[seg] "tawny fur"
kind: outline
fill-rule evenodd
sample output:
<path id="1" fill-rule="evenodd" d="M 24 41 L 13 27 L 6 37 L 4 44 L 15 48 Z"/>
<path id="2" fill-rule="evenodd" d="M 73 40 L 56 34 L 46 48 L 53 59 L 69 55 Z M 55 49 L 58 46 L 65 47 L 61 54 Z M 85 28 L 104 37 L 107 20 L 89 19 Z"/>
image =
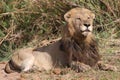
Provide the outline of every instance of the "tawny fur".
<path id="1" fill-rule="evenodd" d="M 97 44 L 92 33 L 93 25 L 93 20 L 95 17 L 95 16 L 90 10 L 83 8 L 73 8 L 64 15 L 65 20 L 67 23 L 66 28 L 65 26 L 63 30 L 64 30 L 62 39 L 59 40 L 47 46 L 45 46 L 38 48 L 32 49 L 34 48 L 29 48 L 21 49 L 15 52 L 12 57 L 10 61 L 7 64 L 5 68 L 5 71 L 9 73 L 15 71 L 27 71 L 35 67 L 38 69 L 36 70 L 49 70 L 58 67 L 69 67 L 73 61 L 83 63 L 92 67 L 95 66 L 100 59 L 98 52 Z"/>

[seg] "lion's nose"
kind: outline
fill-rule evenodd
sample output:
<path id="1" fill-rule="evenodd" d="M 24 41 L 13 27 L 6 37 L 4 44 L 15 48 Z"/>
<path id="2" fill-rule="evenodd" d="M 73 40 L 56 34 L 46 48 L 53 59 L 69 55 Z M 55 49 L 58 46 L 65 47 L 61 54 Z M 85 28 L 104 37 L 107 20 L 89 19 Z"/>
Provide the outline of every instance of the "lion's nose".
<path id="1" fill-rule="evenodd" d="M 90 25 L 91 24 L 84 24 L 85 27 L 86 25 L 87 29 Z"/>

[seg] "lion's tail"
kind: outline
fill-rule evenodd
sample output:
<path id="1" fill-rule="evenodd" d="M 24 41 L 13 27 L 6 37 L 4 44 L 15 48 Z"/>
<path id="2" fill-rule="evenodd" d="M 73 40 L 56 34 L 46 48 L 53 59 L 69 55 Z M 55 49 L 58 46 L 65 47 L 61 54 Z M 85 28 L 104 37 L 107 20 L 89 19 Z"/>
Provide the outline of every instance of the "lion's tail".
<path id="1" fill-rule="evenodd" d="M 12 69 L 11 61 L 12 63 L 11 59 L 6 65 L 5 68 L 5 72 L 7 73 L 11 73 L 15 71 L 13 70 Z"/>
<path id="2" fill-rule="evenodd" d="M 21 70 L 20 67 L 19 67 L 16 65 L 15 64 L 12 60 L 12 58 L 6 65 L 4 70 L 5 70 L 6 73 L 12 73 L 16 71 L 19 72 Z"/>

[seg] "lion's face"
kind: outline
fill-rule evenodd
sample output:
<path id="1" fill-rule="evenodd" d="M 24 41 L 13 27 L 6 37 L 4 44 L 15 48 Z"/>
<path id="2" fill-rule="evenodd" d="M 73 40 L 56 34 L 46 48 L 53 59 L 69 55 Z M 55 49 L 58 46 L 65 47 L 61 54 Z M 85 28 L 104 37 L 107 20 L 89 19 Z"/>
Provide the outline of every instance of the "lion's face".
<path id="1" fill-rule="evenodd" d="M 76 33 L 80 35 L 82 35 L 87 36 L 89 33 L 90 35 L 93 29 L 93 20 L 95 17 L 95 16 L 90 10 L 83 8 L 75 8 L 67 12 L 64 16 L 64 17 L 66 21 L 70 27 L 69 31 L 70 30 L 72 29 L 73 36 L 75 33 Z"/>

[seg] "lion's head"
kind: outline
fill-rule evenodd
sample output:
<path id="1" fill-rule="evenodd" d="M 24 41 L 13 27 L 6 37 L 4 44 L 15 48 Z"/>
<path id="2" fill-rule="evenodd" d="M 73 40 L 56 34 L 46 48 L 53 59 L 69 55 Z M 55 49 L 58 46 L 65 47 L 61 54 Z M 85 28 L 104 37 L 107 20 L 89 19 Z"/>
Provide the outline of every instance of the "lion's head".
<path id="1" fill-rule="evenodd" d="M 95 18 L 95 14 L 89 10 L 84 8 L 74 8 L 72 9 L 65 14 L 64 17 L 66 22 L 67 22 L 69 34 L 70 36 L 74 36 L 78 37 L 79 36 L 84 36 L 85 37 L 89 35 L 89 33 L 90 35 L 93 29 L 93 19 Z"/>

